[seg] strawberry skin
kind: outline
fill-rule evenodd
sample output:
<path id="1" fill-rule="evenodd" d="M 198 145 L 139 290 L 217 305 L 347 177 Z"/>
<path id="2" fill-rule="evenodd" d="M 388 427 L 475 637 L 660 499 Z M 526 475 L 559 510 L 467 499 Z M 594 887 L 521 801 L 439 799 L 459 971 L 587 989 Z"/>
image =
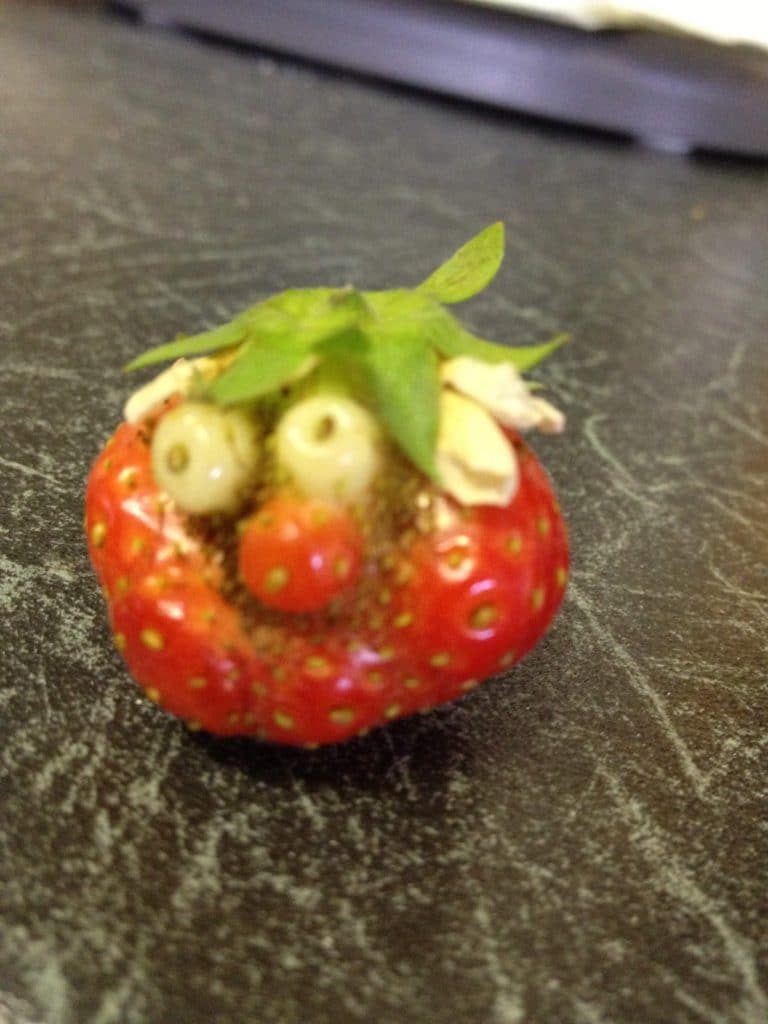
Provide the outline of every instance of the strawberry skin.
<path id="1" fill-rule="evenodd" d="M 256 667 L 235 611 L 227 605 L 214 585 L 221 572 L 184 528 L 181 518 L 157 490 L 149 466 L 149 435 L 151 424 L 133 425 L 122 423 L 97 459 L 90 474 L 86 494 L 86 526 L 90 556 L 109 606 L 114 641 L 149 698 L 194 727 L 225 735 L 256 731 L 240 679 Z"/>
<path id="2" fill-rule="evenodd" d="M 311 747 L 341 741 L 392 720 L 453 699 L 524 655 L 544 633 L 562 599 L 568 568 L 568 547 L 563 522 L 547 478 L 531 451 L 514 435 L 521 476 L 518 492 L 507 508 L 465 507 L 440 496 L 434 529 L 402 538 L 397 556 L 381 568 L 366 612 L 352 620 L 323 620 L 272 613 L 269 644 L 264 648 L 242 610 L 224 595 L 221 558 L 198 540 L 155 482 L 150 469 L 150 442 L 154 419 L 138 424 L 122 424 L 97 459 L 90 474 L 86 496 L 86 526 L 90 555 L 108 602 L 114 641 L 148 698 L 195 728 L 222 735 L 252 735 L 277 742 Z"/>
<path id="3" fill-rule="evenodd" d="M 246 587 L 267 606 L 286 612 L 317 611 L 355 586 L 360 573 L 363 542 L 352 517 L 337 506 L 318 500 L 309 501 L 279 495 L 264 504 L 256 515 L 242 526 L 239 547 L 239 574 Z"/>
<path id="4" fill-rule="evenodd" d="M 185 720 L 193 729 L 200 728 L 222 735 L 258 733 L 249 683 L 263 673 L 263 668 L 253 654 L 240 628 L 238 616 L 211 587 L 192 578 L 187 571 L 175 572 L 172 567 L 171 572 L 151 574 L 135 579 L 125 593 L 114 600 L 110 611 L 115 643 L 123 653 L 135 678 L 149 698 L 171 713 Z"/>
<path id="5" fill-rule="evenodd" d="M 568 574 L 569 554 L 564 524 L 547 478 L 534 456 L 518 437 L 514 438 L 521 474 L 519 490 L 507 509 L 480 505 L 467 510 L 446 499 L 438 517 L 438 529 L 415 542 L 397 568 L 404 583 L 396 589 L 395 628 L 409 638 L 411 655 L 439 702 L 446 699 L 451 686 L 466 689 L 487 676 L 518 661 L 529 652 L 548 627 L 561 602 Z"/>

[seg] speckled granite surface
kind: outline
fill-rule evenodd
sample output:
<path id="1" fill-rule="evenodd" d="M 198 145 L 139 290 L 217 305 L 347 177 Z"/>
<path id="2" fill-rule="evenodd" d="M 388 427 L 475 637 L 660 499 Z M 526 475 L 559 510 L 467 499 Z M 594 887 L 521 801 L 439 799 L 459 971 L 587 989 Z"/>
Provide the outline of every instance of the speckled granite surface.
<path id="1" fill-rule="evenodd" d="M 137 29 L 102 17 L 13 2 L 0 8 L 0 357 L 2 388 L 0 543 L 0 1021 L 4 1024 L 343 1024 L 374 1019 L 379 1024 L 614 1024 L 762 1023 L 768 1019 L 766 761 L 768 658 L 768 181 L 763 168 L 687 162 L 520 123 Z M 473 231 L 500 216 L 509 226 L 508 260 L 496 286 L 469 311 L 476 326 L 493 336 L 531 342 L 568 327 L 577 341 L 540 373 L 571 416 L 566 438 L 539 443 L 570 519 L 575 565 L 569 600 L 548 639 L 524 664 L 455 706 L 338 749 L 309 755 L 193 736 L 139 699 L 112 647 L 81 537 L 81 490 L 90 459 L 117 419 L 126 387 L 118 367 L 145 345 L 215 321 L 286 283 L 345 282 L 382 286 L 417 280 Z"/>

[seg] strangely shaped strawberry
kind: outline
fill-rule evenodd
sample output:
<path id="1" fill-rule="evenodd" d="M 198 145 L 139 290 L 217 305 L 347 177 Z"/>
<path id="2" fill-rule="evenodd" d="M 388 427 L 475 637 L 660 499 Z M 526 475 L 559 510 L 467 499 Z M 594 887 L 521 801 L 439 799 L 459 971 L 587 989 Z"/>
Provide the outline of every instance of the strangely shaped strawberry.
<path id="1" fill-rule="evenodd" d="M 173 358 L 178 361 L 130 398 L 123 423 L 93 465 L 86 494 L 86 525 L 90 554 L 108 603 L 114 641 L 149 698 L 196 729 L 307 746 L 338 742 L 400 717 L 455 698 L 526 654 L 546 630 L 562 599 L 569 567 L 565 527 L 547 477 L 518 430 L 560 431 L 564 419 L 552 405 L 528 390 L 519 374 L 549 354 L 563 339 L 528 348 L 500 347 L 472 336 L 444 307 L 484 288 L 499 267 L 503 246 L 502 225 L 491 225 L 414 290 L 360 293 L 349 288 L 295 290 L 272 297 L 221 328 L 153 349 L 136 366 Z"/>

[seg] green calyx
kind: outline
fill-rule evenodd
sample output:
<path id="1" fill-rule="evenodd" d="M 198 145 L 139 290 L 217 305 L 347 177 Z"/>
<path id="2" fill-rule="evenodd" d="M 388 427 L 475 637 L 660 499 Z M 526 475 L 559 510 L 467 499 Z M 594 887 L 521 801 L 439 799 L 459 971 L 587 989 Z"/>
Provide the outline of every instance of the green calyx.
<path id="1" fill-rule="evenodd" d="M 253 402 L 284 387 L 316 367 L 331 366 L 364 387 L 366 399 L 394 440 L 422 471 L 434 478 L 440 391 L 439 360 L 465 355 L 487 362 L 512 364 L 520 373 L 532 368 L 567 340 L 566 334 L 538 346 L 511 347 L 486 341 L 471 334 L 445 306 L 468 299 L 485 288 L 501 266 L 504 248 L 504 225 L 496 222 L 469 241 L 415 289 L 360 292 L 350 287 L 291 289 L 264 300 L 222 326 L 150 349 L 126 366 L 127 371 L 170 360 L 231 350 L 232 357 L 222 372 L 206 385 L 199 397 L 223 405 Z"/>

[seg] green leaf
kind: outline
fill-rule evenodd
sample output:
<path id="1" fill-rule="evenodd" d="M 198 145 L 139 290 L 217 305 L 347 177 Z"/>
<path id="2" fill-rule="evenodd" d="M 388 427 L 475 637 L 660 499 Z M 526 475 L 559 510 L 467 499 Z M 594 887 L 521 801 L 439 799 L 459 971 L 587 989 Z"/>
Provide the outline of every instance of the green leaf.
<path id="1" fill-rule="evenodd" d="M 315 317 L 327 306 L 330 298 L 341 293 L 346 293 L 346 289 L 322 288 L 310 288 L 308 289 L 289 289 L 268 298 L 262 302 L 244 311 L 238 318 L 247 325 L 249 337 L 296 329 L 302 324 Z"/>
<path id="2" fill-rule="evenodd" d="M 357 322 L 365 322 L 371 318 L 373 312 L 364 294 L 348 286 L 337 290 L 327 298 L 324 313 L 338 315 L 344 314 Z"/>
<path id="3" fill-rule="evenodd" d="M 161 362 L 178 359 L 182 357 L 195 356 L 233 346 L 242 342 L 246 337 L 247 329 L 241 320 L 237 319 L 210 330 L 193 335 L 180 338 L 172 342 L 158 346 L 147 351 L 126 365 L 125 371 L 130 371 Z"/>
<path id="4" fill-rule="evenodd" d="M 365 358 L 365 364 L 369 372 L 371 392 L 378 414 L 392 436 L 416 465 L 429 476 L 435 476 L 435 453 L 438 429 L 440 388 L 437 359 L 430 348 L 424 345 L 419 329 L 409 323 L 390 326 L 378 325 L 367 330 L 371 340 L 370 349 Z"/>
<path id="5" fill-rule="evenodd" d="M 422 323 L 431 319 L 443 309 L 440 303 L 431 296 L 413 289 L 391 289 L 391 290 L 363 292 L 363 298 L 377 321 L 386 322 L 407 320 Z"/>
<path id="6" fill-rule="evenodd" d="M 453 330 L 443 329 L 435 339 L 435 346 L 441 355 L 447 358 L 467 356 L 489 363 L 498 363 L 509 362 L 520 372 L 525 372 L 544 360 L 557 349 L 569 340 L 570 335 L 563 333 L 545 343 L 529 346 L 505 346 L 480 339 L 465 329 L 455 320 Z"/>
<path id="7" fill-rule="evenodd" d="M 247 311 L 242 315 L 249 328 L 249 338 L 264 343 L 283 342 L 292 335 L 310 343 L 353 328 L 370 314 L 363 295 L 349 288 L 337 289 L 318 289 L 296 290 L 282 293 Z"/>
<path id="8" fill-rule="evenodd" d="M 511 362 L 519 372 L 523 373 L 547 359 L 551 354 L 569 341 L 571 337 L 569 333 L 563 332 L 550 340 L 536 345 L 515 347 L 503 347 L 507 360 Z"/>
<path id="9" fill-rule="evenodd" d="M 205 393 L 205 397 L 223 405 L 228 405 L 253 400 L 276 390 L 300 372 L 302 365 L 311 359 L 311 346 L 291 338 L 285 338 L 278 344 L 267 345 L 257 342 L 247 343 L 236 359 L 222 374 L 215 378 Z"/>
<path id="10" fill-rule="evenodd" d="M 127 369 L 228 348 L 237 348 L 226 369 L 204 387 L 201 396 L 223 405 L 255 401 L 312 372 L 312 386 L 341 389 L 359 396 L 374 407 L 388 433 L 415 465 L 432 478 L 436 476 L 435 460 L 440 408 L 440 359 L 467 356 L 491 363 L 509 362 L 522 372 L 539 363 L 566 340 L 565 334 L 543 344 L 522 348 L 494 344 L 471 334 L 444 305 L 462 301 L 482 290 L 495 275 L 503 259 L 504 227 L 499 221 L 470 240 L 416 289 L 360 292 L 351 287 L 287 289 L 247 309 L 228 324 L 151 349 L 130 363 Z"/>
<path id="11" fill-rule="evenodd" d="M 315 297 L 292 294 L 286 301 L 286 293 L 250 312 L 248 316 L 252 336 L 227 370 L 212 382 L 206 394 L 212 400 L 225 405 L 253 400 L 279 388 L 301 373 L 304 364 L 311 370 L 313 354 L 320 358 L 354 356 L 363 341 L 357 323 L 369 315 L 363 297 L 349 289 L 326 290 L 332 294 Z"/>
<path id="12" fill-rule="evenodd" d="M 509 346 L 481 339 L 467 330 L 454 314 L 430 296 L 413 290 L 402 289 L 379 292 L 364 292 L 368 305 L 377 317 L 377 321 L 389 329 L 410 329 L 415 343 L 431 346 L 441 357 L 470 356 L 479 360 L 492 363 L 509 362 L 520 372 L 525 372 L 544 360 L 569 339 L 570 335 L 563 333 L 545 343 L 529 346 Z"/>
<path id="13" fill-rule="evenodd" d="M 349 318 L 353 307 L 361 318 L 365 310 L 363 297 L 348 288 L 325 288 L 291 289 L 277 294 L 246 310 L 231 321 L 213 329 L 152 348 L 129 363 L 124 370 L 130 371 L 158 363 L 184 357 L 197 356 L 237 345 L 258 335 L 267 336 L 279 333 L 283 335 L 292 330 L 298 330 L 304 321 L 321 316 Z"/>
<path id="14" fill-rule="evenodd" d="M 431 295 L 443 303 L 455 303 L 463 301 L 482 291 L 495 276 L 503 260 L 504 248 L 504 224 L 496 221 L 465 244 L 418 287 L 418 291 Z"/>

